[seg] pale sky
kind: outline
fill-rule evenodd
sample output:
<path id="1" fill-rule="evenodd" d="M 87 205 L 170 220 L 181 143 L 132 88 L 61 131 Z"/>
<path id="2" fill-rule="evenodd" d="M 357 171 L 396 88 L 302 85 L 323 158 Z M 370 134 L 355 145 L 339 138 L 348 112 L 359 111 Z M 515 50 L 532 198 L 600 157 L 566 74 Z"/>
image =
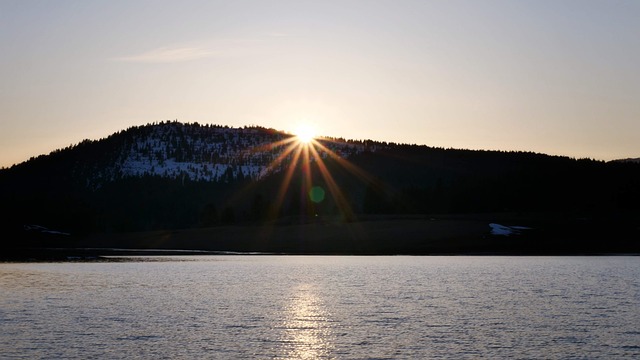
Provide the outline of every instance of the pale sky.
<path id="1" fill-rule="evenodd" d="M 605 160 L 640 156 L 640 1 L 601 0 L 469 1 L 372 1 L 266 1 L 176 1 L 0 0 L 0 168 L 89 139 L 100 139 L 125 128 L 165 120 L 206 123 L 233 126 L 257 125 L 291 132 L 301 123 L 311 123 L 320 135 L 466 149 L 519 150 Z"/>

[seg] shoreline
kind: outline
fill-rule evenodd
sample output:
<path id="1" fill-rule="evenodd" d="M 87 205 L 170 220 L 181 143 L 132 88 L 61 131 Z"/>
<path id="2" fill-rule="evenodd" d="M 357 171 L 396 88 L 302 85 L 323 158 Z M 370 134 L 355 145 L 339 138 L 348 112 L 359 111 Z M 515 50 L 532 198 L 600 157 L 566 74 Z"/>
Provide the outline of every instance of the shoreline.
<path id="1" fill-rule="evenodd" d="M 615 227 L 608 223 L 587 224 L 552 221 L 533 216 L 519 216 L 512 214 L 481 214 L 455 215 L 448 216 L 418 215 L 367 216 L 352 222 L 329 218 L 315 218 L 295 219 L 288 222 L 225 225 L 212 227 L 123 233 L 92 234 L 81 237 L 63 236 L 40 237 L 35 241 L 18 242 L 23 246 L 4 247 L 0 261 L 15 259 L 43 259 L 90 258 L 113 255 L 135 255 L 139 256 L 184 255 L 266 254 L 275 255 L 394 255 L 439 256 L 443 255 L 506 256 L 547 256 L 640 255 L 640 227 Z M 514 228 L 514 233 L 491 233 L 495 229 L 502 230 Z"/>
<path id="2" fill-rule="evenodd" d="M 181 257 L 236 256 L 334 256 L 338 257 L 343 256 L 381 257 L 390 256 L 445 257 L 633 257 L 640 256 L 640 253 L 508 253 L 441 253 L 419 254 L 359 254 L 319 253 L 270 253 L 248 252 L 201 251 L 150 249 L 146 250 L 110 249 L 54 249 L 38 248 L 36 249 L 23 249 L 29 251 L 29 254 L 21 254 L 15 257 L 9 256 L 0 256 L 0 263 L 54 263 L 61 262 L 65 263 L 74 262 L 82 263 L 91 262 L 137 262 L 144 258 L 148 261 L 165 261 L 161 258 L 171 258 L 171 261 Z M 188 261 L 186 258 L 179 261 Z"/>

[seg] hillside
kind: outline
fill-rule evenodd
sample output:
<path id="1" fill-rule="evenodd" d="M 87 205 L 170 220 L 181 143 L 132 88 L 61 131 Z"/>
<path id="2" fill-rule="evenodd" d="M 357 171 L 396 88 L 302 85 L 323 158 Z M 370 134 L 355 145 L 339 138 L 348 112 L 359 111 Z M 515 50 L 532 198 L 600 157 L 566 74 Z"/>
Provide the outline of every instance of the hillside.
<path id="1" fill-rule="evenodd" d="M 376 234 L 377 248 L 393 253 L 393 247 L 379 245 L 405 233 L 401 225 L 380 238 L 377 226 L 386 220 L 419 215 L 427 219 L 459 217 L 484 220 L 483 231 L 471 230 L 463 241 L 485 241 L 491 235 L 489 223 L 504 222 L 534 228 L 526 236 L 580 244 L 579 238 L 587 243 L 625 241 L 618 251 L 638 248 L 640 236 L 640 164 L 632 162 L 606 162 L 522 152 L 474 151 L 402 144 L 322 138 L 308 145 L 299 144 L 291 134 L 258 127 L 234 128 L 208 125 L 162 122 L 127 129 L 100 140 L 88 140 L 0 171 L 0 201 L 4 216 L 1 225 L 10 236 L 4 238 L 4 246 L 40 245 L 52 237 L 36 229 L 53 229 L 60 244 L 89 246 L 99 233 L 112 236 L 131 232 L 266 226 L 275 234 L 291 225 L 357 223 L 366 221 L 369 233 Z M 432 227 L 412 224 L 412 237 L 415 246 L 404 245 L 403 253 L 428 252 L 419 242 L 429 238 Z M 334 241 L 323 240 L 325 244 L 348 240 L 348 232 L 336 231 Z M 222 250 L 201 241 L 190 247 Z M 251 251 L 256 249 L 239 246 L 236 250 Z M 147 246 L 139 242 L 130 242 L 131 246 Z M 251 232 L 236 230 L 247 238 Z M 482 249 L 479 242 L 468 249 Z"/>

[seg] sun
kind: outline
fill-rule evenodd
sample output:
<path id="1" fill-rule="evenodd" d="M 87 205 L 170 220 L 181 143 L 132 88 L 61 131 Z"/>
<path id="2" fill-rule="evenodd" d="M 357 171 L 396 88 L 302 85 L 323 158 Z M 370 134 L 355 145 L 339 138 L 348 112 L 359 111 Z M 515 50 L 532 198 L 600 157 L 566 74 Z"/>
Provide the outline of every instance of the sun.
<path id="1" fill-rule="evenodd" d="M 308 144 L 313 141 L 316 136 L 316 132 L 314 127 L 308 124 L 301 124 L 299 125 L 298 125 L 294 133 L 296 135 L 297 139 L 300 143 L 307 144 Z"/>

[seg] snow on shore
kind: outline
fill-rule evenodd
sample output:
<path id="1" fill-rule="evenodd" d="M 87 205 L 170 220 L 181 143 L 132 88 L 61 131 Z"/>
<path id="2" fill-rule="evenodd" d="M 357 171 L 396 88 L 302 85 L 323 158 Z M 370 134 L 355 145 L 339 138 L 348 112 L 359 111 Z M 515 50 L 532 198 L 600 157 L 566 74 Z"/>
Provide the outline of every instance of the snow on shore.
<path id="1" fill-rule="evenodd" d="M 507 226 L 499 224 L 494 223 L 490 223 L 489 226 L 491 229 L 491 235 L 505 236 L 516 235 L 520 234 L 522 230 L 529 230 L 532 228 L 521 226 Z"/>

